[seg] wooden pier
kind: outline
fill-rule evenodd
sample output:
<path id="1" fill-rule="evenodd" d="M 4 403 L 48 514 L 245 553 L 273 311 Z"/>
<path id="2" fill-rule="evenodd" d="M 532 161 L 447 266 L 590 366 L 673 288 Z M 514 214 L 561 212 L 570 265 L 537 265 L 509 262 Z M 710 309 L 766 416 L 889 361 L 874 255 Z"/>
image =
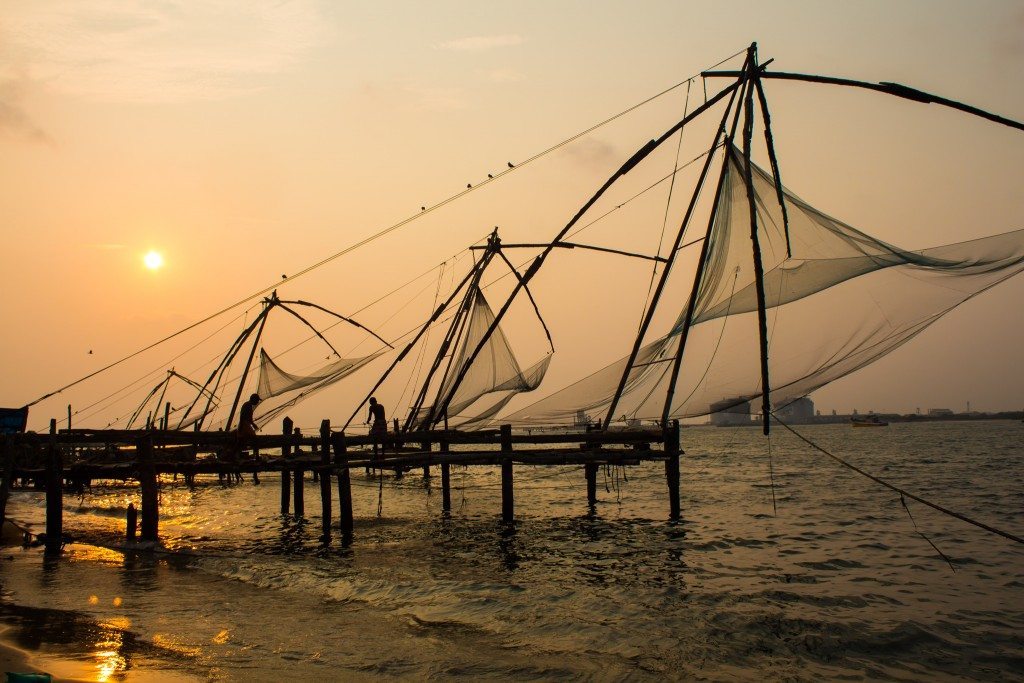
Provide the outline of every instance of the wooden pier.
<path id="1" fill-rule="evenodd" d="M 353 520 L 350 469 L 373 468 L 401 473 L 419 468 L 429 478 L 432 467 L 440 467 L 443 514 L 451 512 L 450 466 L 500 466 L 503 521 L 514 520 L 514 465 L 573 465 L 582 467 L 589 506 L 597 503 L 597 472 L 601 465 L 631 466 L 650 461 L 665 462 L 669 518 L 679 518 L 679 424 L 673 421 L 666 429 L 592 430 L 584 432 L 514 432 L 508 424 L 499 429 L 468 432 L 453 430 L 395 433 L 374 437 L 331 430 L 330 420 L 323 420 L 318 435 L 302 435 L 286 417 L 280 434 L 263 434 L 243 439 L 231 432 L 147 430 L 58 430 L 52 419 L 49 434 L 26 433 L 0 437 L 5 472 L 0 498 L 4 502 L 12 481 L 29 482 L 46 491 L 46 550 L 57 554 L 63 541 L 62 503 L 65 488 L 77 491 L 97 480 L 137 480 L 142 502 L 138 511 L 131 505 L 126 512 L 128 537 L 135 536 L 135 516 L 139 517 L 138 541 L 155 543 L 159 538 L 159 475 L 181 475 L 185 485 L 192 486 L 197 475 L 213 473 L 225 478 L 245 473 L 280 472 L 280 512 L 304 517 L 305 472 L 319 478 L 323 543 L 330 543 L 333 524 L 331 485 L 337 481 L 339 527 L 344 543 L 352 542 Z"/>

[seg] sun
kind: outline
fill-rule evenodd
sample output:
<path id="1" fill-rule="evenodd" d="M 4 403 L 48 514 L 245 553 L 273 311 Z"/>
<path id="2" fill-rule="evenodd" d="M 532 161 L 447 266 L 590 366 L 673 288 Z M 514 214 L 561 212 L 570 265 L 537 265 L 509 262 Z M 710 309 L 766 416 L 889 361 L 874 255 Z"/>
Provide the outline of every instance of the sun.
<path id="1" fill-rule="evenodd" d="M 152 250 L 145 254 L 143 260 L 146 267 L 147 268 L 154 271 L 162 267 L 164 263 L 164 259 L 160 253 L 154 250 Z"/>

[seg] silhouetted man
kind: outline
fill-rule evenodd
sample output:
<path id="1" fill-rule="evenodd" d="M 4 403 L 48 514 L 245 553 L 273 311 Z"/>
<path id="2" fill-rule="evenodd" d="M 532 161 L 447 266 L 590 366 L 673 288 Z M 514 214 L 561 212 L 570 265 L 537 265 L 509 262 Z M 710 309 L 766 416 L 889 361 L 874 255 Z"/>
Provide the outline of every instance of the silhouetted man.
<path id="1" fill-rule="evenodd" d="M 378 456 L 378 441 L 380 444 L 380 455 L 384 456 L 384 439 L 388 430 L 385 410 L 383 405 L 377 402 L 375 397 L 369 398 L 369 410 L 366 422 L 371 424 L 370 430 L 370 434 L 373 438 L 374 448 L 374 457 Z"/>

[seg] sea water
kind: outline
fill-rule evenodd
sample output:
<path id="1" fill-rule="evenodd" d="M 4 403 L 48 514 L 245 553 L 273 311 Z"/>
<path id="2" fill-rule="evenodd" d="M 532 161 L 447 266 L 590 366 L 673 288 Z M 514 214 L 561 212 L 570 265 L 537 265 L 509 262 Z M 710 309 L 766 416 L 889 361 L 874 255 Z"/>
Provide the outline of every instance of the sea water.
<path id="1" fill-rule="evenodd" d="M 452 467 L 452 514 L 442 516 L 439 474 L 426 481 L 417 469 L 400 478 L 353 472 L 355 531 L 352 545 L 342 548 L 337 528 L 330 548 L 320 545 L 319 486 L 306 479 L 306 521 L 279 514 L 280 481 L 272 475 L 228 487 L 202 478 L 194 491 L 167 479 L 161 489 L 161 552 L 121 553 L 125 507 L 139 498 L 133 486 L 99 487 L 64 499 L 65 530 L 75 538 L 58 561 L 46 560 L 38 549 L 6 549 L 0 562 L 1 620 L 13 628 L 4 636 L 40 654 L 40 665 L 76 659 L 99 681 L 154 677 L 226 680 L 319 680 L 394 677 L 413 678 L 655 680 L 665 679 L 1019 679 L 1024 676 L 1024 547 L 900 497 L 813 450 L 777 426 L 769 440 L 756 428 L 696 428 L 682 432 L 681 491 L 682 521 L 670 522 L 663 465 L 601 469 L 596 508 L 588 509 L 582 467 L 515 467 L 515 524 L 502 524 L 499 469 Z M 1006 421 L 903 424 L 869 430 L 826 424 L 796 428 L 822 447 L 895 485 L 1017 535 L 1024 535 L 1024 424 Z M 13 492 L 9 515 L 41 532 L 45 505 L 41 492 Z"/>

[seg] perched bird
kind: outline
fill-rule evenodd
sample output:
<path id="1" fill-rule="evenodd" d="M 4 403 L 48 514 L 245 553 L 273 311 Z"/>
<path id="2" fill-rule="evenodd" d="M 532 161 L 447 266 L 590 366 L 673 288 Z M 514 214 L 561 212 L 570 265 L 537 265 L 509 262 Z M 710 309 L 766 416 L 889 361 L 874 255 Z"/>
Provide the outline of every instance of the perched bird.
<path id="1" fill-rule="evenodd" d="M 425 211 L 426 207 L 425 206 L 421 206 L 421 211 Z"/>
<path id="2" fill-rule="evenodd" d="M 472 188 L 472 187 L 471 183 L 467 183 L 467 189 Z"/>
<path id="3" fill-rule="evenodd" d="M 93 350 L 89 349 L 91 350 L 88 350 L 88 355 L 92 355 L 93 354 Z"/>
<path id="4" fill-rule="evenodd" d="M 492 174 L 488 174 L 488 176 L 486 176 L 490 179 L 493 179 L 494 176 Z"/>
<path id="5" fill-rule="evenodd" d="M 508 168 L 514 168 L 514 164 L 511 162 L 507 162 Z"/>
<path id="6" fill-rule="evenodd" d="M 286 274 L 282 274 L 282 279 L 287 279 L 288 276 Z"/>

